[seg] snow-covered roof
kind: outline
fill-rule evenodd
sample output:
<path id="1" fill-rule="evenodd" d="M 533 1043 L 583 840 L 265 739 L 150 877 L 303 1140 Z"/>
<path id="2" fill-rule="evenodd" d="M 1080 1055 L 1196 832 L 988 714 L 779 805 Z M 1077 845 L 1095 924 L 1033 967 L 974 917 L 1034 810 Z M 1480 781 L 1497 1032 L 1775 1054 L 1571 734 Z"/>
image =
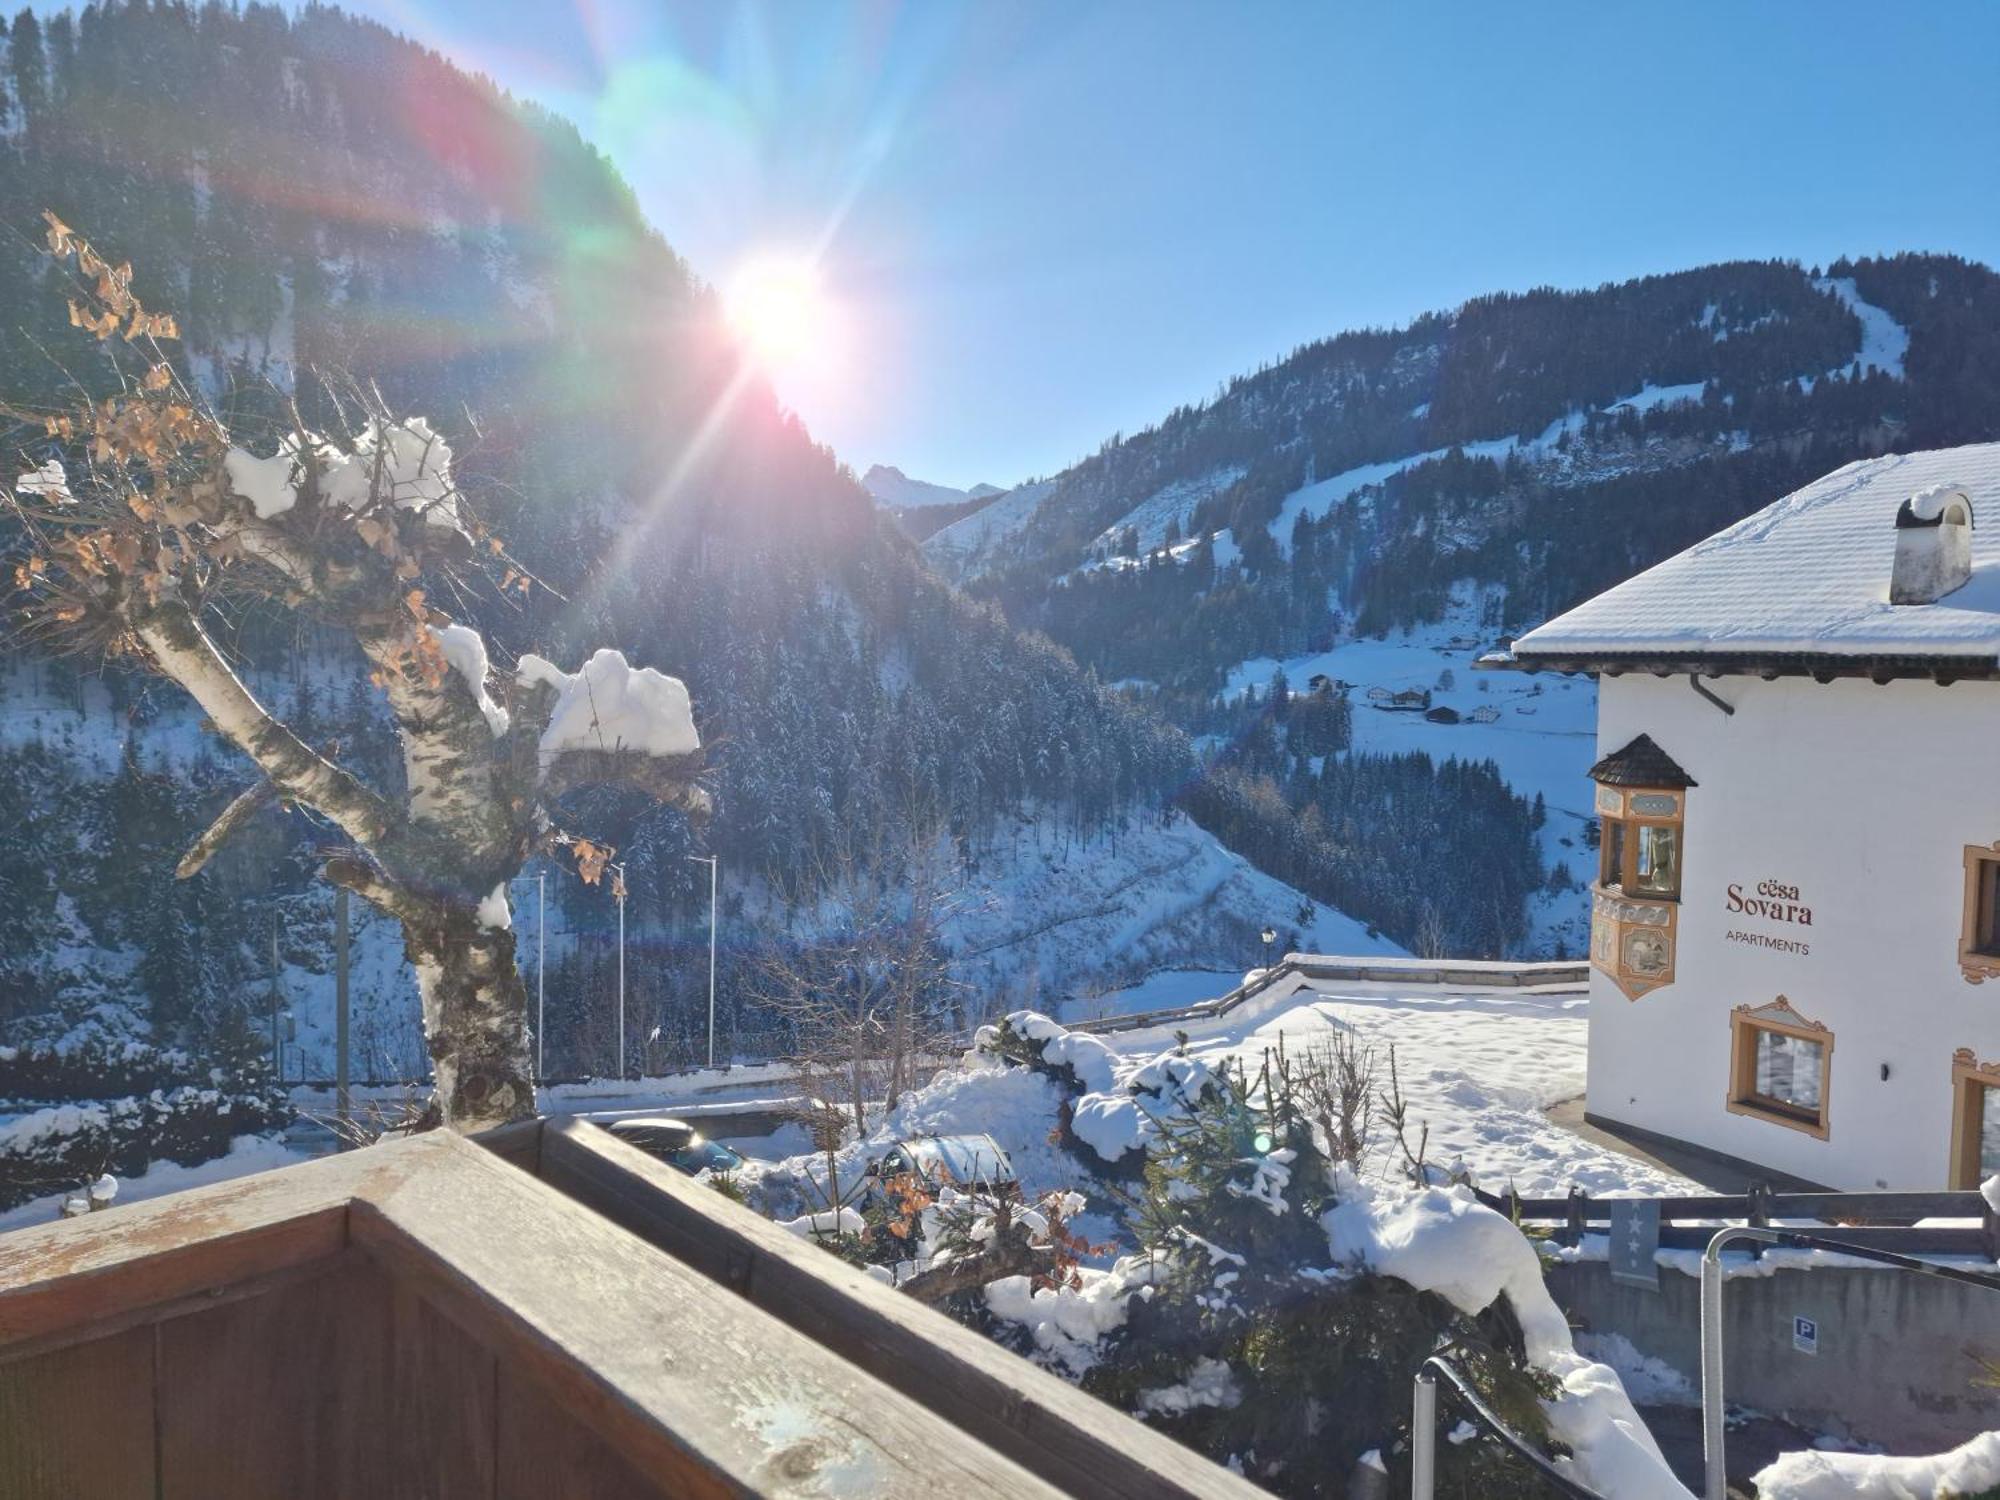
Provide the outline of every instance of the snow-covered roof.
<path id="1" fill-rule="evenodd" d="M 1976 672 L 2000 670 L 2000 442 L 1857 461 L 1814 481 L 1725 530 L 1531 631 L 1514 643 L 1513 659 L 1521 665 L 1648 663 L 1710 658 L 1786 659 L 1809 671 L 1816 661 L 1853 667 L 1871 661 L 1938 663 Z M 1996 518 L 1973 532 L 1971 580 L 1934 604 L 1892 605 L 1888 602 L 1898 511 L 1905 501 L 1941 487 L 1962 489 L 1978 518 Z"/>

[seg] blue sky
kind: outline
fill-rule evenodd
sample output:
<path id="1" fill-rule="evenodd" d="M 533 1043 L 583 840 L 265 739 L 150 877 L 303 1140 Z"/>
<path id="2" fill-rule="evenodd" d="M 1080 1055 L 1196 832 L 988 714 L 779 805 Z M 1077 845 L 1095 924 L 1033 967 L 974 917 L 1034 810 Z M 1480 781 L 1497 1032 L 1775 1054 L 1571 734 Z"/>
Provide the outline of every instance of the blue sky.
<path id="1" fill-rule="evenodd" d="M 763 253 L 815 254 L 832 319 L 814 357 L 778 374 L 779 393 L 857 470 L 879 460 L 945 484 L 1006 483 L 1054 470 L 1306 340 L 1358 325 L 1395 323 L 1489 290 L 1582 285 L 1737 256 L 1806 260 L 1909 248 L 2000 260 L 2000 95 L 1986 78 L 2000 54 L 2000 8 L 1974 4 L 1342 5 L 1262 0 L 869 4 L 490 0 L 359 0 L 358 8 L 569 116 L 618 163 L 663 234 L 712 282 Z"/>

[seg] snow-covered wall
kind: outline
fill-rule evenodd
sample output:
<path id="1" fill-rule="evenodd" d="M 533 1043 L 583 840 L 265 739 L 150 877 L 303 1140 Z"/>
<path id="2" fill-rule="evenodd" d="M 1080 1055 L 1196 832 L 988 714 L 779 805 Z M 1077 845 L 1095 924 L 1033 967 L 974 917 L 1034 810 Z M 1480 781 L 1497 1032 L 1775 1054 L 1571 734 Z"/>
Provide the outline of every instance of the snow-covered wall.
<path id="1" fill-rule="evenodd" d="M 2000 1061 L 2000 983 L 1968 984 L 1958 965 L 1966 845 L 2000 840 L 2000 780 L 1991 773 L 2000 684 L 1845 680 L 1725 678 L 1708 685 L 1737 708 L 1729 717 L 1692 691 L 1686 679 L 1620 676 L 1601 682 L 1598 751 L 1607 754 L 1646 732 L 1699 783 L 1688 794 L 1675 982 L 1629 1001 L 1605 975 L 1592 972 L 1589 1111 L 1836 1188 L 1938 1189 L 1947 1185 L 1954 1049 L 1970 1048 L 1982 1062 Z M 1833 1034 L 1826 1138 L 1728 1110 L 1732 1009 L 1780 997 Z M 1732 909 L 1731 888 L 1752 899 L 1764 882 L 1796 888 L 1810 924 Z"/>

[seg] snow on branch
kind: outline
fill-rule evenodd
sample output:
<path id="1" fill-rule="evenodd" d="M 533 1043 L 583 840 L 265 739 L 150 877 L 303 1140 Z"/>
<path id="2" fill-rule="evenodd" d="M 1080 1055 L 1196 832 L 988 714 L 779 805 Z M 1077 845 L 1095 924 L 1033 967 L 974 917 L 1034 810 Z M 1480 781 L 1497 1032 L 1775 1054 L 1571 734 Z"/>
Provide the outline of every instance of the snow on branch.
<path id="1" fill-rule="evenodd" d="M 505 735 L 510 725 L 510 712 L 492 698 L 487 687 L 489 660 L 485 643 L 477 630 L 467 625 L 454 623 L 439 627 L 429 627 L 447 664 L 464 679 L 495 739 Z"/>
<path id="2" fill-rule="evenodd" d="M 458 528 L 461 521 L 451 469 L 453 454 L 449 444 L 421 417 L 396 419 L 372 414 L 345 451 L 318 434 L 287 435 L 271 457 L 261 458 L 240 447 L 230 447 L 223 464 L 232 492 L 250 503 L 259 520 L 269 520 L 291 511 L 310 482 L 316 481 L 321 502 L 360 514 L 380 504 L 420 513 L 429 524 Z"/>
<path id="3" fill-rule="evenodd" d="M 689 756 L 701 748 L 685 683 L 650 668 L 633 668 L 618 649 L 598 649 L 577 674 L 564 673 L 544 658 L 530 653 L 520 658 L 516 677 L 523 685 L 544 684 L 555 688 L 558 695 L 539 743 L 540 762 L 545 768 L 567 751 L 613 752 L 623 750 L 658 758 Z"/>

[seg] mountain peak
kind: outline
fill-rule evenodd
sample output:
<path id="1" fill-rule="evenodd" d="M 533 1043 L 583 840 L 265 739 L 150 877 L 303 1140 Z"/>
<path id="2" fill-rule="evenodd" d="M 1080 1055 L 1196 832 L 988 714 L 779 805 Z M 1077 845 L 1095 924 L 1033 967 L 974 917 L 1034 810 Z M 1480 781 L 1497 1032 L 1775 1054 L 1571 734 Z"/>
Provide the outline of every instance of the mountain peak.
<path id="1" fill-rule="evenodd" d="M 911 478 L 898 467 L 878 463 L 871 466 L 862 477 L 862 484 L 880 505 L 896 509 L 918 509 L 939 506 L 961 506 L 967 502 L 990 498 L 1003 492 L 990 484 L 978 484 L 966 490 Z"/>

